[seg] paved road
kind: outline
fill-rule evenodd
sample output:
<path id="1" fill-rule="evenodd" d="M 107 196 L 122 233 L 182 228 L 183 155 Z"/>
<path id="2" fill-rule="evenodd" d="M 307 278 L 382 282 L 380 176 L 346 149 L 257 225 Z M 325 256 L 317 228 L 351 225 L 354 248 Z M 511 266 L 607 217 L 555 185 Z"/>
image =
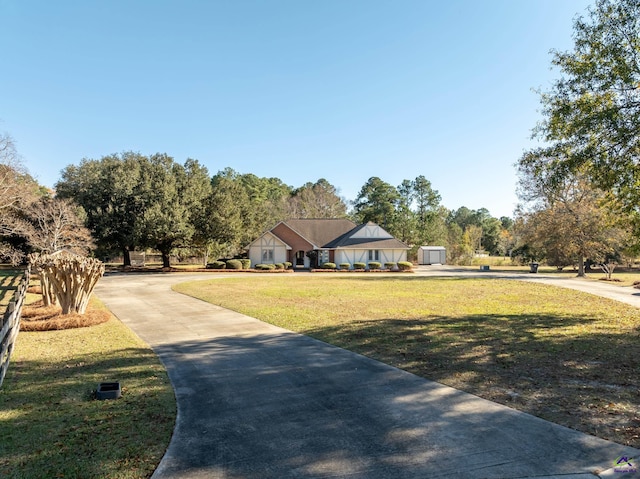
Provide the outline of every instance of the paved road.
<path id="1" fill-rule="evenodd" d="M 619 301 L 640 308 L 640 290 L 632 287 L 623 287 L 601 281 L 594 281 L 583 278 L 569 278 L 565 276 L 524 273 L 516 272 L 512 273 L 496 272 L 492 271 L 482 272 L 478 270 L 462 269 L 450 266 L 433 265 L 435 266 L 419 266 L 416 272 L 419 275 L 429 276 L 486 277 L 536 282 L 577 290 Z"/>
<path id="2" fill-rule="evenodd" d="M 589 436 L 413 375 L 347 351 L 171 291 L 172 283 L 204 277 L 200 275 L 148 275 L 107 275 L 95 290 L 108 307 L 155 350 L 167 369 L 178 399 L 178 418 L 172 441 L 153 478 L 158 479 L 245 478 L 348 478 L 352 479 L 413 478 L 548 478 L 639 477 L 635 474 L 615 472 L 613 468 L 618 457 L 640 458 L 640 451 Z"/>

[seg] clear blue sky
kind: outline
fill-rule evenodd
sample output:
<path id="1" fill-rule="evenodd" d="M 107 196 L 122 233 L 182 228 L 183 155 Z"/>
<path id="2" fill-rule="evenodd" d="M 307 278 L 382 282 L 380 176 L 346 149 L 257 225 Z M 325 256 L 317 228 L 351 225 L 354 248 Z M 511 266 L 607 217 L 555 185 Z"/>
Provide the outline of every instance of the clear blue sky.
<path id="1" fill-rule="evenodd" d="M 551 69 L 550 49 L 572 49 L 573 19 L 593 2 L 583 0 L 307 0 L 118 0 L 100 1 L 0 0 L 0 130 L 12 135 L 29 171 L 44 185 L 53 186 L 64 167 L 82 160 L 130 150 L 146 154 L 165 152 L 180 162 L 195 157 L 213 174 L 228 166 L 239 172 L 279 178 L 295 187 L 324 177 L 352 201 L 369 177 L 377 176 L 394 186 L 423 174 L 440 193 L 445 207 L 487 208 L 493 216 L 511 216 L 517 199 L 514 163 L 532 143 L 529 133 L 539 119 L 539 98 L 532 88 L 546 89 L 559 74 Z"/>

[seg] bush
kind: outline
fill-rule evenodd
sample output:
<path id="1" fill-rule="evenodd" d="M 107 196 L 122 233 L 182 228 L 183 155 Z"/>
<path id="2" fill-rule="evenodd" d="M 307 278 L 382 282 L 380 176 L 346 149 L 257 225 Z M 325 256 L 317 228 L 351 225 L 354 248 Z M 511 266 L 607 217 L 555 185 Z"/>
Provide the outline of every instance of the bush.
<path id="1" fill-rule="evenodd" d="M 327 262 L 322 265 L 321 266 L 322 269 L 334 269 L 334 271 L 337 267 L 335 263 L 329 262 Z"/>
<path id="2" fill-rule="evenodd" d="M 281 270 L 285 269 L 285 267 L 283 263 L 275 263 L 275 269 Z"/>
<path id="3" fill-rule="evenodd" d="M 292 269 L 290 268 L 294 265 L 290 262 L 285 262 L 283 263 L 284 265 L 284 269 Z"/>
<path id="4" fill-rule="evenodd" d="M 350 263 L 340 263 L 339 267 L 341 271 L 342 270 L 349 270 L 351 266 Z"/>
<path id="5" fill-rule="evenodd" d="M 366 268 L 366 264 L 361 262 L 354 262 L 353 267 L 357 270 L 363 270 Z"/>
<path id="6" fill-rule="evenodd" d="M 242 264 L 242 269 L 250 269 L 251 267 L 251 260 L 246 258 L 240 260 Z"/>
<path id="7" fill-rule="evenodd" d="M 226 263 L 222 261 L 215 261 L 211 263 L 209 263 L 206 265 L 206 269 L 225 269 L 226 267 Z"/>
<path id="8" fill-rule="evenodd" d="M 236 259 L 232 259 L 227 261 L 226 264 L 227 269 L 234 270 L 241 270 L 242 268 L 242 263 L 241 261 Z"/>
<path id="9" fill-rule="evenodd" d="M 385 262 L 384 264 L 385 268 L 391 270 L 395 268 L 396 267 L 396 263 L 394 262 Z"/>
<path id="10" fill-rule="evenodd" d="M 408 271 L 412 270 L 413 266 L 414 265 L 410 262 L 406 261 L 402 261 L 397 263 L 398 267 L 401 271 Z"/>
<path id="11" fill-rule="evenodd" d="M 381 263 L 379 262 L 369 262 L 369 266 L 368 264 L 370 270 L 376 270 L 381 268 Z"/>
<path id="12" fill-rule="evenodd" d="M 256 270 L 273 270 L 277 267 L 273 264 L 258 264 L 254 266 Z"/>

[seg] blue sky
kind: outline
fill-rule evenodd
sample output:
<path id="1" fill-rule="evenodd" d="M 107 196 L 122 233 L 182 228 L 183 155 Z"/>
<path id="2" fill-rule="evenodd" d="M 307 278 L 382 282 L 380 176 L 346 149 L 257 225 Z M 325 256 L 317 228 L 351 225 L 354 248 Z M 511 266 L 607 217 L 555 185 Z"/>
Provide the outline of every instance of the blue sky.
<path id="1" fill-rule="evenodd" d="M 539 97 L 532 89 L 546 89 L 559 72 L 552 71 L 550 49 L 571 50 L 574 16 L 585 13 L 592 1 L 580 0 L 330 0 L 316 1 L 294 0 L 146 0 L 72 1 L 0 0 L 0 70 L 0 130 L 12 135 L 30 173 L 44 185 L 53 186 L 65 166 L 117 152 L 167 153 L 180 162 L 195 157 L 213 174 L 226 167 L 260 176 L 276 177 L 295 187 L 324 177 L 352 201 L 368 178 L 377 176 L 394 186 L 423 174 L 440 193 L 445 207 L 487 208 L 493 216 L 511 216 L 517 199 L 514 162 L 533 144 L 529 135 L 539 118 Z"/>

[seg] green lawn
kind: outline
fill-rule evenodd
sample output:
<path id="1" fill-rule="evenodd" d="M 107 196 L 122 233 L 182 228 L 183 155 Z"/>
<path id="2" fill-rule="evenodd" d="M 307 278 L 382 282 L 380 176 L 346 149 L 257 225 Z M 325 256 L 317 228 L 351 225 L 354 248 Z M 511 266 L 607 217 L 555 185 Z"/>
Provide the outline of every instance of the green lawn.
<path id="1" fill-rule="evenodd" d="M 9 369 L 0 393 L 0 477 L 20 479 L 39 478 L 148 478 L 157 466 L 170 440 L 175 418 L 175 399 L 166 372 L 153 352 L 116 318 L 105 323 L 87 328 L 45 332 L 20 332 Z M 121 399 L 99 401 L 94 399 L 94 391 L 100 382 L 120 381 L 123 391 Z"/>
<path id="2" fill-rule="evenodd" d="M 597 436 L 640 447 L 640 401 L 638 397 L 640 356 L 640 310 L 613 301 L 566 289 L 543 285 L 485 278 L 435 278 L 406 275 L 338 275 L 303 274 L 229 278 L 181 284 L 174 289 L 213 303 L 372 357 L 420 375 Z"/>

